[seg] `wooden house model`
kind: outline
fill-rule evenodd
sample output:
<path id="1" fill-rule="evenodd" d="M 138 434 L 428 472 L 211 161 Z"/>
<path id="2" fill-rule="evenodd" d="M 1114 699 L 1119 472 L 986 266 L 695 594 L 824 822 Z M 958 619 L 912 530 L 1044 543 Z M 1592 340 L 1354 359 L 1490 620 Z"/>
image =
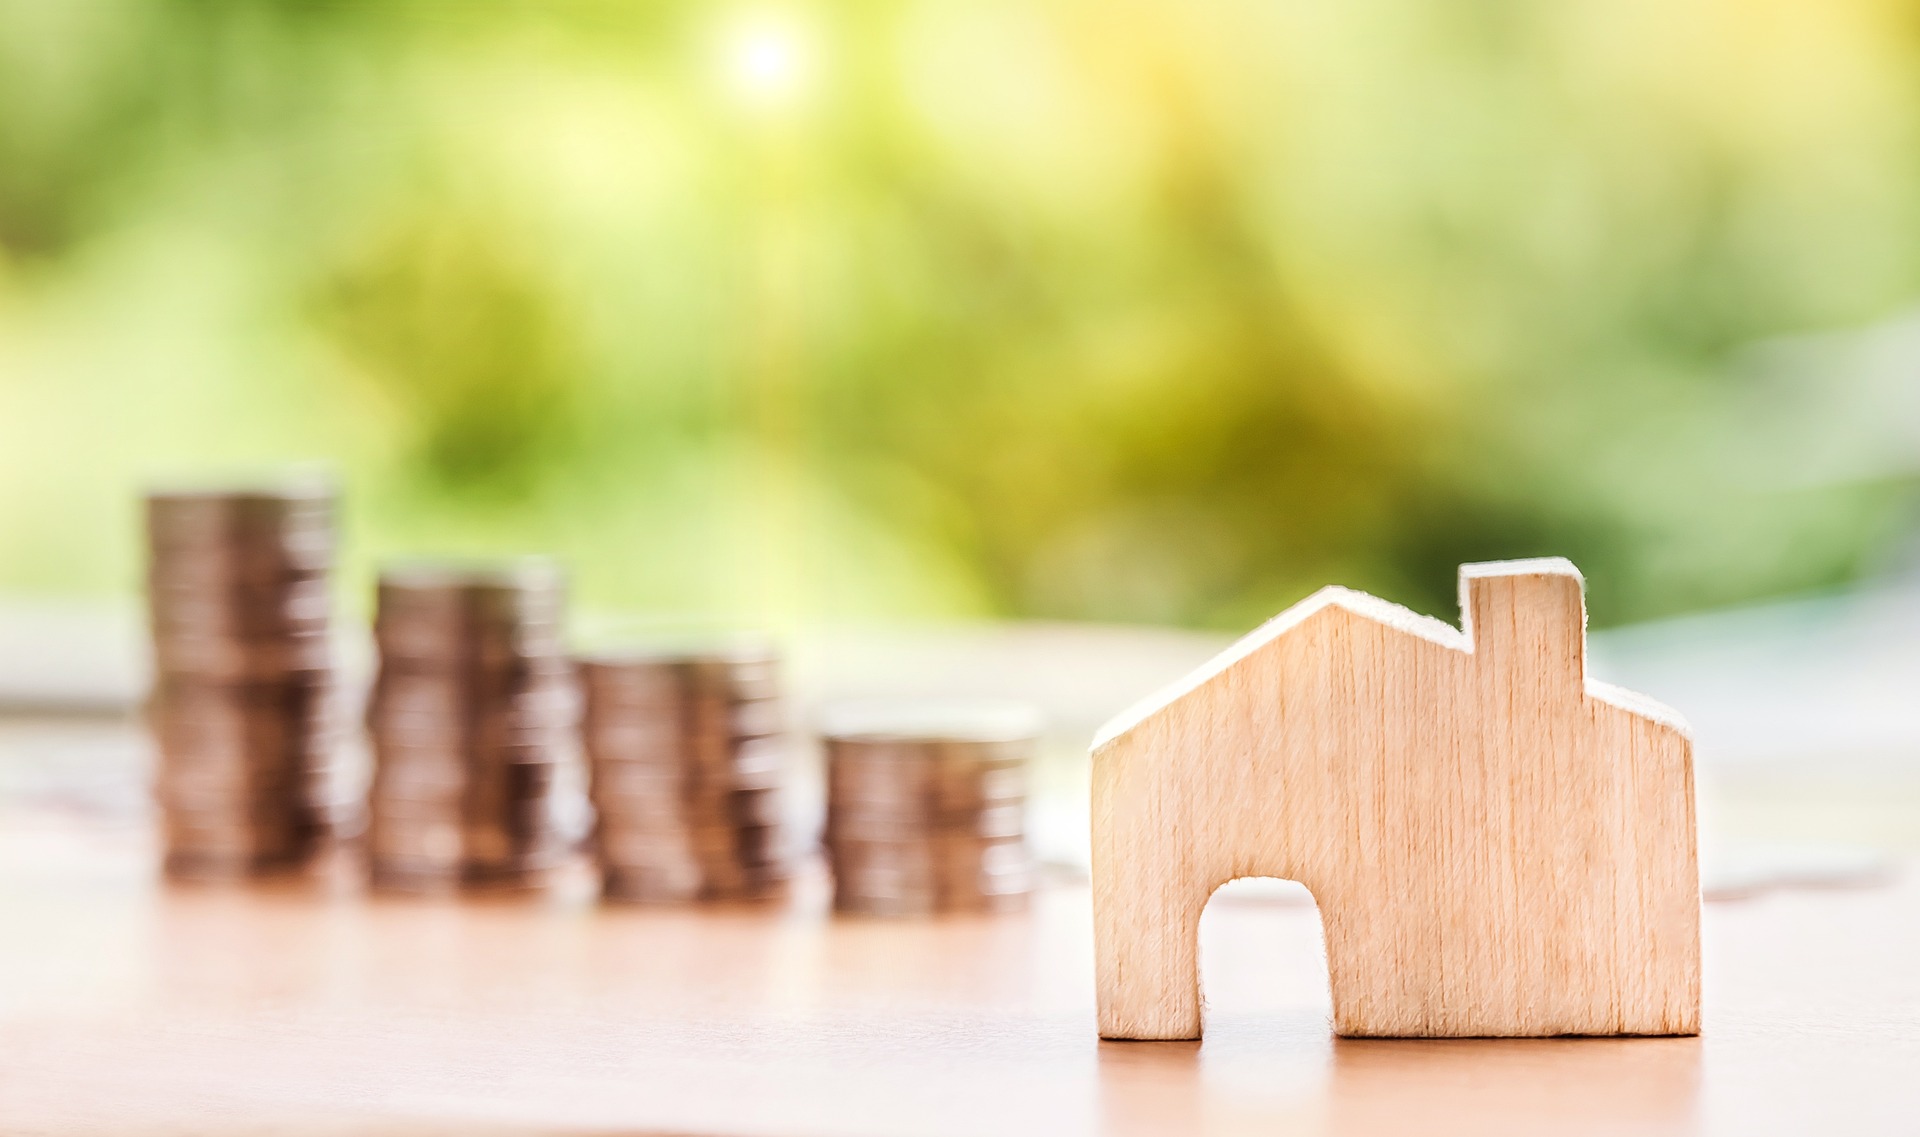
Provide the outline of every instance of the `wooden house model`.
<path id="1" fill-rule="evenodd" d="M 1298 880 L 1313 893 L 1323 920 L 1336 1033 L 1410 1037 L 1691 1034 L 1699 1032 L 1699 897 L 1690 737 L 1678 715 L 1646 698 L 1586 678 L 1583 579 L 1568 561 L 1551 559 L 1468 565 L 1461 569 L 1462 630 L 1348 589 L 1326 588 L 1263 626 L 1177 685 L 1108 724 L 1093 745 L 1093 885 L 1100 1034 L 1113 1039 L 1183 1039 L 1202 1032 L 1197 940 L 1200 911 L 1219 884 L 1244 876 Z"/>

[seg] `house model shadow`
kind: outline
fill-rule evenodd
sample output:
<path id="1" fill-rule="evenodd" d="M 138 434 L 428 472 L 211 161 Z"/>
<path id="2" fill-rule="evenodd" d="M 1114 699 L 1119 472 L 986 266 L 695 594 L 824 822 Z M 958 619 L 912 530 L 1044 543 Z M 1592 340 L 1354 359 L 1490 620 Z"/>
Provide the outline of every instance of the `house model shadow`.
<path id="1" fill-rule="evenodd" d="M 1699 896 L 1690 736 L 1679 716 L 1652 700 L 1586 679 L 1583 579 L 1568 561 L 1551 559 L 1466 565 L 1460 571 L 1464 631 L 1352 590 L 1326 588 L 1269 622 L 1177 685 L 1108 724 L 1093 744 L 1093 885 L 1100 1034 L 1111 1039 L 1197 1039 L 1202 1031 L 1196 936 L 1201 912 L 1216 886 L 1246 875 L 1299 880 L 1314 894 L 1323 919 L 1336 1033 L 1346 1036 L 1447 1037 L 1698 1033 L 1699 1023 Z"/>

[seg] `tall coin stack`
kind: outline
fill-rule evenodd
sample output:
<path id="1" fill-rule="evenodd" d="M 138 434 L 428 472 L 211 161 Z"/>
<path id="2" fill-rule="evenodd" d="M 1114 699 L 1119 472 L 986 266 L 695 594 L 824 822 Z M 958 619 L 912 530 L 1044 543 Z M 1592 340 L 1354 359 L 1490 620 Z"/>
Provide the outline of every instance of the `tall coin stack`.
<path id="1" fill-rule="evenodd" d="M 829 713 L 822 726 L 827 766 L 826 852 L 833 872 L 837 911 L 875 915 L 917 915 L 951 911 L 1004 911 L 1024 906 L 1033 887 L 1033 870 L 1023 833 L 1028 766 L 1037 746 L 1039 719 L 1023 707 L 993 706 L 844 707 Z"/>
<path id="2" fill-rule="evenodd" d="M 769 649 L 753 644 L 683 651 L 645 651 L 584 656 L 578 664 L 586 701 L 583 738 L 591 772 L 591 796 L 598 820 L 594 842 L 607 898 L 640 902 L 763 899 L 782 892 L 790 871 L 781 844 L 780 791 L 786 765 L 777 659 Z"/>
<path id="3" fill-rule="evenodd" d="M 162 811 L 166 872 L 178 876 L 233 876 L 298 866 L 331 831 L 349 826 L 356 806 L 341 777 L 329 633 L 329 575 L 334 553 L 334 491 L 326 484 L 150 492 L 145 502 L 149 554 L 148 593 L 156 677 L 147 712 L 160 751 L 155 793 Z"/>
<path id="4" fill-rule="evenodd" d="M 570 757 L 577 698 L 563 644 L 565 577 L 551 561 L 528 559 L 489 565 L 417 564 L 391 567 L 379 576 L 375 633 L 380 668 L 366 714 L 375 763 L 370 793 L 369 857 L 375 886 L 433 892 L 460 885 L 537 886 L 569 854 L 560 771 Z"/>

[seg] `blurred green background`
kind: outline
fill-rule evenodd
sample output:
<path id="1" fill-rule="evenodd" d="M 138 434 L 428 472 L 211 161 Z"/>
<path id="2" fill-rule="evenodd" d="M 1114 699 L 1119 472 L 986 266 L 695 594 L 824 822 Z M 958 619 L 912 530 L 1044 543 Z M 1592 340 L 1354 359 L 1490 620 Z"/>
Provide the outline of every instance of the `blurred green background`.
<path id="1" fill-rule="evenodd" d="M 1899 318 L 1920 291 L 1920 11 L 1883 0 L 1198 0 L 876 0 L 758 5 L 606 0 L 0 0 L 0 590 L 131 595 L 140 572 L 133 488 L 152 475 L 324 459 L 343 475 L 354 579 L 378 556 L 417 551 L 551 550 L 568 557 L 588 605 L 804 619 L 1024 616 L 1246 627 L 1325 582 L 1349 583 L 1451 618 L 1455 563 L 1558 552 L 1587 570 L 1596 623 L 1615 623 L 1841 583 L 1898 564 L 1917 527 L 1916 463 L 1884 437 L 1890 411 L 1807 339 Z"/>

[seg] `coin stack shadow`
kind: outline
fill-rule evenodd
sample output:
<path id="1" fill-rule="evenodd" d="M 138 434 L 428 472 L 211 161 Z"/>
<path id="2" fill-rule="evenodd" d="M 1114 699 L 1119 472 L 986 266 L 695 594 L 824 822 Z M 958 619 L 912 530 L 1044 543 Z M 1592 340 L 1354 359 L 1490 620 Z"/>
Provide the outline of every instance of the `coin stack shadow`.
<path id="1" fill-rule="evenodd" d="M 1037 718 L 1016 707 L 844 708 L 826 717 L 823 732 L 827 766 L 826 849 L 834 880 L 834 905 L 837 911 L 873 915 L 917 915 L 951 911 L 1007 911 L 1024 907 L 1033 888 L 1033 869 L 1024 834 L 1027 771 L 1037 743 Z"/>
<path id="2" fill-rule="evenodd" d="M 684 651 L 640 651 L 583 656 L 578 662 L 586 706 L 582 735 L 591 775 L 590 792 L 597 818 L 594 843 L 606 898 L 649 903 L 766 899 L 783 894 L 790 870 L 781 842 L 781 789 L 786 766 L 778 661 L 772 650 L 756 646 L 731 646 Z"/>
<path id="3" fill-rule="evenodd" d="M 550 561 L 530 559 L 492 564 L 415 564 L 390 567 L 379 576 L 375 630 L 380 665 L 366 717 L 375 763 L 370 793 L 369 861 L 376 887 L 412 891 L 440 891 L 459 886 L 536 886 L 544 883 L 570 852 L 562 815 L 560 767 L 571 758 L 577 698 L 563 642 L 565 575 Z"/>
<path id="4" fill-rule="evenodd" d="M 154 491 L 144 499 L 149 552 L 148 595 L 156 677 L 146 712 L 160 752 L 155 789 L 162 816 L 165 872 L 182 877 L 228 877 L 298 867 L 330 836 L 352 830 L 359 808 L 342 776 L 331 649 L 329 577 L 334 553 L 334 492 L 318 483 L 241 489 Z"/>

